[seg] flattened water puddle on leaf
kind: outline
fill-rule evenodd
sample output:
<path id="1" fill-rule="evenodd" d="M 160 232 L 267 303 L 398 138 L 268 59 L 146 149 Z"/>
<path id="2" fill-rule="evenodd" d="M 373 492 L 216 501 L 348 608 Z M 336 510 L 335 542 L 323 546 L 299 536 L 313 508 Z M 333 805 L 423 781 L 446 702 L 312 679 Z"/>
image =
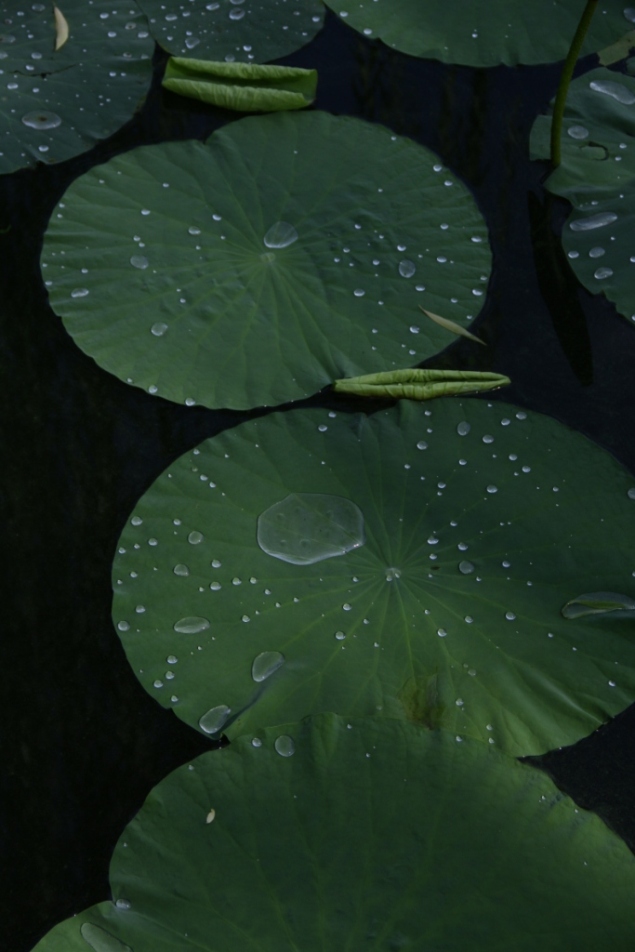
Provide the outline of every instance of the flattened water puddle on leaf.
<path id="1" fill-rule="evenodd" d="M 254 660 L 252 667 L 252 679 L 256 682 L 263 682 L 278 670 L 285 662 L 284 655 L 277 651 L 267 651 L 259 654 Z"/>
<path id="2" fill-rule="evenodd" d="M 226 705 L 217 705 L 210 709 L 205 714 L 201 716 L 198 722 L 200 727 L 205 733 L 210 734 L 218 733 L 224 726 L 232 710 Z"/>
<path id="3" fill-rule="evenodd" d="M 257 538 L 260 548 L 270 556 L 297 565 L 308 565 L 342 555 L 365 544 L 363 514 L 357 505 L 345 497 L 308 493 L 294 493 L 270 507 L 258 517 Z"/>
<path id="4" fill-rule="evenodd" d="M 94 952 L 133 952 L 130 946 L 126 944 L 101 927 L 85 921 L 81 926 L 80 931 L 82 937 Z"/>

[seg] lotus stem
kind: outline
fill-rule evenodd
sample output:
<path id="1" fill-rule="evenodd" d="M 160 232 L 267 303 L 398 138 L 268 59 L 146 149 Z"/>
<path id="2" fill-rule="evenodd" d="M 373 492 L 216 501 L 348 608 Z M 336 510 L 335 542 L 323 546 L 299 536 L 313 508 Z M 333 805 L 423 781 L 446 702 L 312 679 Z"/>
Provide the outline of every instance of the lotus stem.
<path id="1" fill-rule="evenodd" d="M 567 56 L 565 60 L 561 77 L 556 96 L 554 106 L 551 130 L 551 162 L 554 168 L 558 167 L 561 162 L 561 140 L 563 120 L 567 94 L 575 66 L 577 61 L 593 15 L 598 5 L 598 0 L 588 0 L 574 36 Z"/>

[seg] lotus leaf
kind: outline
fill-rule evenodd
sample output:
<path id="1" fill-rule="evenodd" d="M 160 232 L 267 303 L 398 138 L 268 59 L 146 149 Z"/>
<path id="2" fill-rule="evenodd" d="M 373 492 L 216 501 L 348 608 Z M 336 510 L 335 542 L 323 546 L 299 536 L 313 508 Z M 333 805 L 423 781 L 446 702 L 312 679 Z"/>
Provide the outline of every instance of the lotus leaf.
<path id="1" fill-rule="evenodd" d="M 317 83 L 317 71 L 285 66 L 217 62 L 171 57 L 168 62 L 162 84 L 167 89 L 178 94 L 225 108 L 243 112 L 258 111 L 270 112 L 305 108 L 314 100 Z"/>
<path id="2" fill-rule="evenodd" d="M 327 710 L 343 714 L 401 717 L 494 744 L 512 754 L 536 754 L 581 738 L 635 699 L 635 638 L 631 627 L 610 613 L 573 620 L 563 618 L 561 607 L 584 591 L 603 590 L 635 595 L 635 491 L 632 478 L 608 454 L 552 419 L 497 402 L 442 397 L 425 410 L 409 401 L 369 417 L 314 410 L 274 414 L 225 431 L 177 460 L 141 498 L 122 534 L 113 569 L 113 619 L 132 667 L 147 691 L 186 722 L 212 736 L 236 734 Z"/>
<path id="3" fill-rule="evenodd" d="M 635 215 L 635 138 L 633 134 L 635 114 L 635 79 L 602 67 L 582 75 L 571 84 L 567 101 L 563 130 L 562 163 L 547 179 L 546 188 L 571 202 L 573 210 L 563 230 L 562 241 L 571 265 L 580 281 L 593 293 L 603 292 L 629 320 L 635 321 L 635 249 L 633 245 L 633 219 Z M 533 158 L 548 158 L 551 118 L 542 116 L 537 119 L 532 132 L 531 145 Z"/>
<path id="4" fill-rule="evenodd" d="M 81 348 L 122 379 L 174 401 L 241 408 L 280 403 L 310 395 L 334 380 L 421 362 L 454 340 L 454 333 L 426 318 L 416 307 L 420 302 L 465 326 L 481 308 L 491 261 L 487 230 L 471 196 L 429 151 L 376 125 L 317 112 L 243 118 L 214 133 L 207 142 L 168 143 L 132 150 L 74 180 L 51 218 L 41 256 L 51 304 Z"/>
<path id="5" fill-rule="evenodd" d="M 140 5 L 148 17 L 153 36 L 162 47 L 173 54 L 186 56 L 196 49 L 196 56 L 231 62 L 235 60 L 262 63 L 288 55 L 309 42 L 323 25 L 324 9 L 321 0 L 250 0 L 246 3 L 242 0 L 189 0 L 188 4 L 176 0 L 139 0 Z"/>
<path id="6" fill-rule="evenodd" d="M 635 885 L 635 858 L 598 817 L 580 810 L 543 774 L 476 743 L 458 741 L 448 732 L 429 732 L 400 721 L 362 719 L 346 721 L 330 714 L 239 739 L 226 750 L 207 753 L 171 774 L 155 788 L 116 846 L 109 873 L 114 903 L 102 902 L 56 927 L 36 947 L 35 952 L 172 952 L 176 949 L 252 950 L 309 949 L 427 950 L 469 948 L 471 952 L 508 948 L 520 952 L 554 952 L 573 947 L 579 952 L 631 952 L 635 938 L 631 899 Z"/>
<path id="7" fill-rule="evenodd" d="M 443 0 L 354 0 L 348 3 L 343 0 L 325 0 L 326 4 L 351 27 L 369 37 L 378 38 L 391 47 L 414 56 L 479 67 L 546 63 L 565 58 L 584 7 L 584 2 L 573 3 L 568 0 L 488 0 L 472 0 L 459 11 L 456 5 Z M 583 53 L 589 53 L 613 43 L 634 27 L 635 8 L 624 8 L 623 0 L 604 0 L 598 4 L 600 11 L 594 18 L 583 47 Z"/>
<path id="8" fill-rule="evenodd" d="M 151 58 L 154 47 L 145 19 L 133 0 L 112 0 L 106 5 L 87 4 L 85 0 L 60 0 L 58 7 L 70 31 L 65 41 L 62 26 L 51 3 L 29 3 L 19 12 L 15 3 L 1 3 L 2 27 L 0 53 L 3 92 L 0 96 L 0 111 L 4 132 L 0 140 L 0 174 L 39 162 L 56 163 L 80 153 L 114 132 L 130 119 L 149 89 L 152 76 Z"/>

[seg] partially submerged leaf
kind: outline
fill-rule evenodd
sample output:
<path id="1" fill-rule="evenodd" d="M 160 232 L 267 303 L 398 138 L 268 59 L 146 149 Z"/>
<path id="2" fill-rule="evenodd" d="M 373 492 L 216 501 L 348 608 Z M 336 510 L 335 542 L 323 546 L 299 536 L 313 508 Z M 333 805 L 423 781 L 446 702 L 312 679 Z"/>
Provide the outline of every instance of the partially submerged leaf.
<path id="1" fill-rule="evenodd" d="M 113 902 L 102 902 L 59 924 L 38 943 L 34 952 L 146 952 L 188 952 L 246 950 L 407 950 L 411 952 L 467 949 L 471 952 L 512 949 L 516 952 L 631 952 L 635 942 L 632 897 L 635 887 L 635 859 L 626 846 L 595 814 L 581 810 L 558 790 L 545 773 L 443 731 L 427 731 L 402 721 L 342 718 L 326 715 L 241 737 L 221 752 L 209 752 L 173 772 L 154 789 L 120 838 L 109 869 Z M 201 823 L 211 801 L 216 805 L 214 823 Z"/>
<path id="2" fill-rule="evenodd" d="M 487 231 L 472 196 L 429 151 L 379 125 L 317 111 L 244 118 L 217 131 L 205 142 L 171 142 L 132 150 L 88 171 L 71 184 L 45 233 L 42 261 L 51 303 L 80 347 L 103 367 L 129 383 L 179 403 L 247 408 L 303 398 L 342 378 L 420 362 L 449 344 L 448 332 L 429 320 L 415 325 L 411 317 L 424 291 L 429 306 L 468 326 L 483 303 L 492 262 Z"/>
<path id="3" fill-rule="evenodd" d="M 626 595 L 610 592 L 591 592 L 579 596 L 567 602 L 561 610 L 564 617 L 570 619 L 575 619 L 589 615 L 605 615 L 609 613 L 632 617 L 635 610 L 635 599 Z"/>
<path id="4" fill-rule="evenodd" d="M 54 15 L 56 32 L 55 45 L 55 51 L 59 50 L 67 41 L 69 37 L 69 26 L 62 12 L 57 6 L 54 6 Z"/>
<path id="5" fill-rule="evenodd" d="M 324 6 L 320 0 L 251 0 L 244 4 L 235 0 L 188 0 L 186 12 L 181 0 L 139 0 L 139 5 L 147 16 L 152 34 L 159 44 L 171 54 L 187 56 L 194 50 L 202 58 L 228 62 L 237 61 L 263 63 L 289 55 L 309 42 L 323 26 Z"/>
<path id="6" fill-rule="evenodd" d="M 152 55 L 154 47 L 145 18 L 130 0 L 111 0 L 104 15 L 103 5 L 79 0 L 60 0 L 60 8 L 47 3 L 29 3 L 19 12 L 15 3 L 3 4 L 1 47 L 3 91 L 0 101 L 0 120 L 3 130 L 0 158 L 0 175 L 41 163 L 57 163 L 90 149 L 96 142 L 112 134 L 131 118 L 149 89 L 152 77 Z"/>
<path id="7" fill-rule="evenodd" d="M 216 62 L 174 57 L 169 57 L 162 85 L 167 89 L 178 94 L 224 108 L 244 112 L 292 110 L 301 109 L 311 104 L 315 98 L 317 83 L 317 71 L 285 66 Z"/>
<path id="8" fill-rule="evenodd" d="M 553 62 L 565 58 L 584 6 L 584 0 L 575 3 L 568 0 L 482 0 L 471 0 L 460 7 L 445 0 L 356 0 L 351 5 L 338 0 L 324 0 L 327 4 L 348 26 L 373 39 L 380 39 L 389 46 L 414 56 L 479 67 Z M 603 0 L 601 14 L 594 17 L 583 47 L 583 56 L 610 44 L 623 34 L 626 24 L 635 22 L 634 7 L 624 8 L 622 0 Z"/>
<path id="9" fill-rule="evenodd" d="M 364 375 L 336 380 L 333 386 L 335 391 L 355 394 L 361 396 L 384 398 L 403 398 L 415 400 L 427 400 L 443 396 L 471 393 L 495 389 L 511 384 L 510 379 L 506 376 L 490 372 L 423 369 L 414 368 Z"/>
<path id="10" fill-rule="evenodd" d="M 549 191 L 566 199 L 574 206 L 562 232 L 562 243 L 573 271 L 591 293 L 603 293 L 630 322 L 635 321 L 635 272 L 632 239 L 635 210 L 635 128 L 633 124 L 633 111 L 635 107 L 635 78 L 600 67 L 584 74 L 573 81 L 569 90 L 565 114 L 561 164 L 547 179 L 545 186 Z M 548 159 L 551 116 L 539 116 L 531 132 L 531 158 Z"/>
<path id="11" fill-rule="evenodd" d="M 458 336 L 462 336 L 468 339 L 475 341 L 484 346 L 486 346 L 485 342 L 455 322 L 449 319 L 433 313 L 419 305 L 422 312 L 434 322 L 448 330 L 452 333 Z"/>
<path id="12" fill-rule="evenodd" d="M 536 754 L 580 739 L 635 700 L 635 636 L 618 618 L 566 620 L 560 610 L 572 593 L 600 589 L 630 592 L 635 562 L 635 492 L 632 478 L 610 455 L 552 419 L 481 399 L 439 399 L 424 408 L 407 400 L 369 416 L 306 409 L 272 414 L 224 431 L 171 464 L 139 501 L 121 535 L 113 565 L 113 620 L 136 676 L 152 697 L 204 734 L 230 736 L 322 711 L 413 719 L 492 743 L 514 755 Z"/>

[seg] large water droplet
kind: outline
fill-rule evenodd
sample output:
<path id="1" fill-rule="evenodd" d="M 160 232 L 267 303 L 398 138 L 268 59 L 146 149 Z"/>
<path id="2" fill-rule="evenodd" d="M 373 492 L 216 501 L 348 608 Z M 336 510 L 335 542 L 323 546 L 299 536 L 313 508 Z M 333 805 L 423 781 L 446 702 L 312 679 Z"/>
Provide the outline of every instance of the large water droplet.
<path id="1" fill-rule="evenodd" d="M 590 88 L 606 95 L 623 104 L 630 105 L 635 103 L 635 95 L 627 87 L 620 83 L 606 80 L 608 81 L 591 81 L 589 84 Z"/>
<path id="2" fill-rule="evenodd" d="M 610 212 L 600 212 L 585 218 L 577 219 L 571 222 L 569 226 L 571 230 L 578 232 L 592 230 L 598 228 L 603 227 L 616 221 L 618 217 L 616 213 Z"/>
<path id="3" fill-rule="evenodd" d="M 274 742 L 274 748 L 279 755 L 285 757 L 289 757 L 293 755 L 295 751 L 295 745 L 292 737 L 288 735 L 279 735 Z"/>
<path id="4" fill-rule="evenodd" d="M 460 436 L 464 436 L 468 434 L 471 429 L 471 425 L 467 422 L 462 420 L 457 426 L 457 432 Z"/>
<path id="5" fill-rule="evenodd" d="M 187 565 L 180 563 L 174 566 L 173 571 L 175 575 L 180 576 L 189 576 L 189 569 Z"/>
<path id="6" fill-rule="evenodd" d="M 294 493 L 268 508 L 258 517 L 257 530 L 257 540 L 261 549 L 271 556 L 296 565 L 307 565 L 344 554 L 363 545 L 365 541 L 363 514 L 357 505 L 350 500 L 340 496 L 311 493 Z"/>
<path id="7" fill-rule="evenodd" d="M 262 682 L 268 678 L 285 663 L 285 658 L 279 651 L 267 651 L 259 654 L 254 660 L 252 666 L 252 679 L 256 682 Z"/>
<path id="8" fill-rule="evenodd" d="M 212 708 L 202 715 L 198 723 L 202 730 L 209 734 L 217 733 L 225 724 L 232 710 L 226 705 L 219 705 Z"/>
<path id="9" fill-rule="evenodd" d="M 635 23 L 635 8 L 631 7 L 624 9 L 623 14 L 626 19 L 631 22 Z"/>
<path id="10" fill-rule="evenodd" d="M 399 273 L 402 277 L 406 278 L 410 278 L 414 275 L 416 271 L 416 267 L 414 263 L 409 260 L 405 259 L 400 262 L 399 267 Z"/>
<path id="11" fill-rule="evenodd" d="M 401 572 L 399 568 L 393 567 L 388 567 L 386 570 L 386 577 L 385 575 L 387 581 L 392 581 L 401 577 Z"/>
<path id="12" fill-rule="evenodd" d="M 173 627 L 176 632 L 187 634 L 193 634 L 198 633 L 209 628 L 210 624 L 209 620 L 200 616 L 186 616 L 175 623 Z"/>
<path id="13" fill-rule="evenodd" d="M 158 322 L 153 324 L 151 328 L 151 332 L 154 336 L 161 337 L 166 333 L 168 329 L 168 325 L 163 322 Z"/>
<path id="14" fill-rule="evenodd" d="M 581 140 L 586 139 L 589 135 L 589 130 L 585 127 L 581 125 L 571 125 L 567 130 L 568 135 L 573 138 L 577 140 Z"/>
<path id="15" fill-rule="evenodd" d="M 59 127 L 62 123 L 62 119 L 55 113 L 42 110 L 37 110 L 25 114 L 22 118 L 23 125 L 39 130 L 49 130 Z"/>
<path id="16" fill-rule="evenodd" d="M 458 564 L 459 571 L 463 574 L 470 574 L 476 570 L 474 564 L 467 560 L 463 560 Z"/>
<path id="17" fill-rule="evenodd" d="M 96 952 L 132 952 L 132 949 L 126 944 L 101 927 L 88 922 L 83 922 L 80 928 L 80 933 L 82 937 L 91 948 Z"/>
<path id="18" fill-rule="evenodd" d="M 147 258 L 142 255 L 134 255 L 130 257 L 130 264 L 134 267 L 138 269 L 143 270 L 147 268 L 149 263 Z"/>
<path id="19" fill-rule="evenodd" d="M 631 613 L 635 611 L 635 600 L 629 596 L 623 594 L 608 592 L 592 592 L 583 594 L 566 603 L 561 610 L 561 614 L 568 619 L 575 619 L 590 615 L 595 615 L 613 613 L 624 616 L 631 617 Z"/>
<path id="20" fill-rule="evenodd" d="M 265 235 L 263 240 L 265 245 L 270 248 L 282 249 L 288 246 L 298 240 L 298 234 L 295 228 L 289 223 L 282 221 L 278 221 L 271 226 Z"/>
<path id="21" fill-rule="evenodd" d="M 188 542 L 193 545 L 200 544 L 204 539 L 204 535 L 200 532 L 195 530 L 190 532 L 188 536 Z"/>

